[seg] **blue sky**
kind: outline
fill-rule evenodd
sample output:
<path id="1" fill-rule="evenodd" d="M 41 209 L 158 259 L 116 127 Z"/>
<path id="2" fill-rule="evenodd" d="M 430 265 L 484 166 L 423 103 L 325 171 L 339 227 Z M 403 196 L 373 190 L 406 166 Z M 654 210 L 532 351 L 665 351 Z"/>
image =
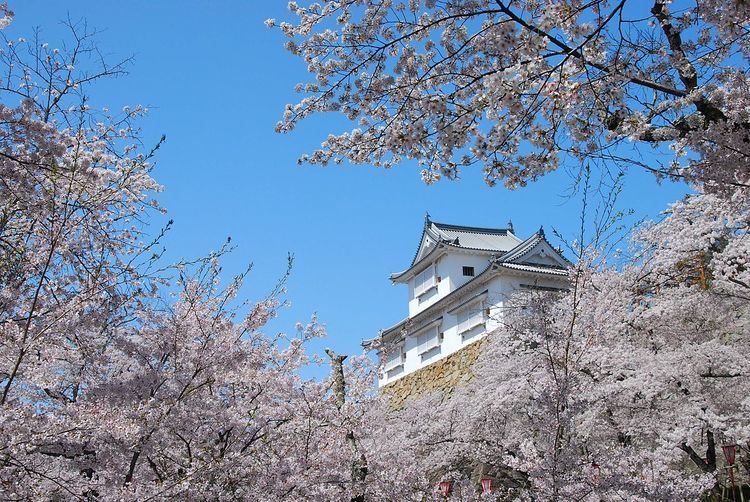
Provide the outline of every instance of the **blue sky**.
<path id="1" fill-rule="evenodd" d="M 330 346 L 342 353 L 360 352 L 359 342 L 406 316 L 406 288 L 389 284 L 388 274 L 405 268 L 413 256 L 427 210 L 437 222 L 503 227 L 510 218 L 522 239 L 543 225 L 573 237 L 578 223 L 579 203 L 564 196 L 571 179 L 561 171 L 517 191 L 485 186 L 478 172 L 466 172 L 460 182 L 444 182 L 428 187 L 421 183 L 415 162 L 387 171 L 365 166 L 310 167 L 296 165 L 297 156 L 313 149 L 328 131 L 341 131 L 346 124 L 334 115 L 316 117 L 285 136 L 273 132 L 286 103 L 295 101 L 294 84 L 307 79 L 304 63 L 285 52 L 281 34 L 262 25 L 266 18 L 286 18 L 286 0 L 202 2 L 194 1 L 73 1 L 25 0 L 10 3 L 17 16 L 5 35 L 12 37 L 29 36 L 33 27 L 42 27 L 42 38 L 55 45 L 66 36 L 60 20 L 85 18 L 90 26 L 104 31 L 98 36 L 103 53 L 116 57 L 136 56 L 128 76 L 103 83 L 94 89 L 96 101 L 115 109 L 126 104 L 147 104 L 152 111 L 143 123 L 144 139 L 156 142 L 162 133 L 168 135 L 153 176 L 167 188 L 160 200 L 176 223 L 166 241 L 169 260 L 199 256 L 219 247 L 229 235 L 238 248 L 224 263 L 228 275 L 241 271 L 248 262 L 255 263 L 244 293 L 260 299 L 284 271 L 288 251 L 297 257 L 287 294 L 292 306 L 268 327 L 272 331 L 291 331 L 296 321 L 306 322 L 315 311 L 328 328 L 329 338 L 315 347 Z M 627 175 L 622 207 L 635 209 L 639 216 L 654 217 L 687 190 L 684 185 L 657 185 L 652 176 L 635 170 Z"/>

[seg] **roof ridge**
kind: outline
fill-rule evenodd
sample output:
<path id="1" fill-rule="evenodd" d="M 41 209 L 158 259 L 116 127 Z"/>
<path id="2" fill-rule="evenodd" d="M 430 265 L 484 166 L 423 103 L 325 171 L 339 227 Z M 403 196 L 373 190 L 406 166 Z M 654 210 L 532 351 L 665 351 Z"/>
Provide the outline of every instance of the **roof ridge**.
<path id="1" fill-rule="evenodd" d="M 468 226 L 451 224 L 435 222 L 434 220 L 429 222 L 434 225 L 439 229 L 446 229 L 451 230 L 472 232 L 501 234 L 514 233 L 508 228 L 498 228 L 484 227 Z"/>

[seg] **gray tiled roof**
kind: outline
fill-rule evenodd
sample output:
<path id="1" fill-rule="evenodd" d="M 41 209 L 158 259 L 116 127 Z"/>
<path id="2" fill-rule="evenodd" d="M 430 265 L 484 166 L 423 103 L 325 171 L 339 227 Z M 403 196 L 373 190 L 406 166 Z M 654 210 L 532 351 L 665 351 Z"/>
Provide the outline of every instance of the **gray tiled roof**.
<path id="1" fill-rule="evenodd" d="M 450 242 L 464 248 L 498 251 L 505 252 L 517 246 L 521 241 L 508 229 L 484 228 L 443 224 L 435 222 L 431 222 L 430 230 L 431 230 L 445 241 Z"/>
<path id="2" fill-rule="evenodd" d="M 427 215 L 420 241 L 411 263 L 410 267 L 416 264 L 426 253 L 421 253 L 426 237 L 435 242 L 450 243 L 459 247 L 470 249 L 505 252 L 513 248 L 522 241 L 513 234 L 512 228 L 486 228 L 455 225 L 433 222 Z"/>

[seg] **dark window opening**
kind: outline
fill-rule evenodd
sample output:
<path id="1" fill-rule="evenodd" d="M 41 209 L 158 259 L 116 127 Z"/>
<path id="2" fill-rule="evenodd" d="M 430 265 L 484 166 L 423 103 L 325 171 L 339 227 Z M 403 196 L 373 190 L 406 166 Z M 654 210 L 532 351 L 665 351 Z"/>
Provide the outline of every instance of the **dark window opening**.
<path id="1" fill-rule="evenodd" d="M 474 268 L 475 267 L 463 266 L 463 276 L 471 276 L 473 277 L 475 275 Z"/>

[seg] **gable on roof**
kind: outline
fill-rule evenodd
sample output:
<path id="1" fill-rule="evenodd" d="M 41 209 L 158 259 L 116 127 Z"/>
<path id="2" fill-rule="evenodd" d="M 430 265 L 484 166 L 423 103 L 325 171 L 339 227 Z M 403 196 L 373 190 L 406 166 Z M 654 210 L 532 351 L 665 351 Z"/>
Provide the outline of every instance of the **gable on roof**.
<path id="1" fill-rule="evenodd" d="M 413 265 L 419 261 L 432 251 L 437 245 L 440 240 L 440 237 L 430 230 L 427 225 L 426 225 L 423 231 L 418 249 L 412 261 L 411 265 Z"/>
<path id="2" fill-rule="evenodd" d="M 560 251 L 555 249 L 547 240 L 542 229 L 499 258 L 497 262 L 506 263 L 525 264 L 546 266 L 560 268 L 566 268 L 572 264 L 562 255 Z"/>

